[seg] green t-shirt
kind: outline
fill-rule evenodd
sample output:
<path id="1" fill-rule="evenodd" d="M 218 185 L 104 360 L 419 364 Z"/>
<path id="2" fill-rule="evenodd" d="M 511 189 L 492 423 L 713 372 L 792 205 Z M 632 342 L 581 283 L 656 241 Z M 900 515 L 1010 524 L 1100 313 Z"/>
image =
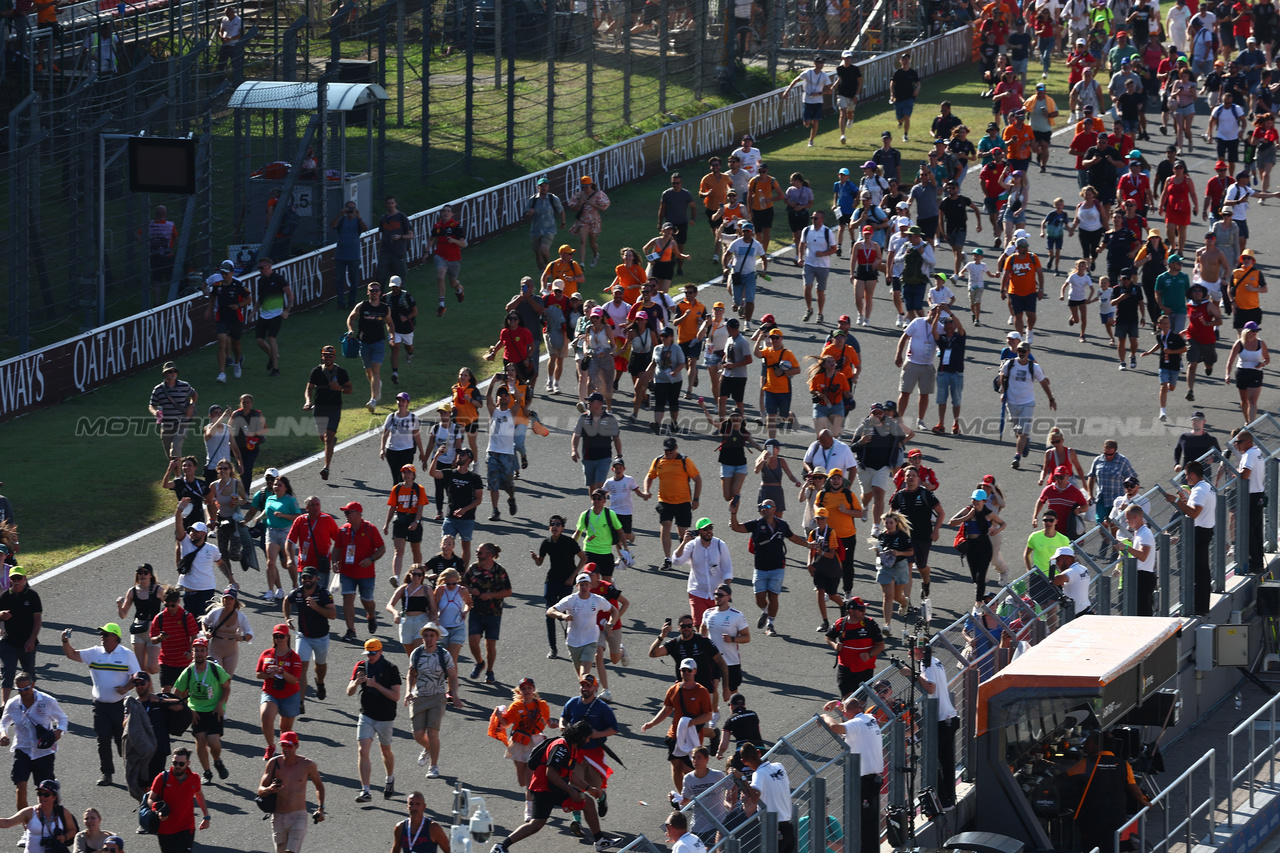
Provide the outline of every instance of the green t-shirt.
<path id="1" fill-rule="evenodd" d="M 1070 546 L 1070 539 L 1065 535 L 1059 532 L 1052 537 L 1047 537 L 1043 530 L 1037 530 L 1030 535 L 1027 541 L 1027 545 L 1032 551 L 1033 566 L 1043 574 L 1048 575 L 1050 563 L 1053 554 L 1058 548 Z"/>
<path id="2" fill-rule="evenodd" d="M 613 530 L 622 530 L 620 521 L 612 510 L 606 509 L 599 513 L 595 513 L 591 510 L 586 510 L 580 515 L 575 531 L 584 534 L 583 550 L 590 554 L 608 554 L 613 551 L 614 541 Z"/>
<path id="3" fill-rule="evenodd" d="M 1184 271 L 1176 274 L 1166 271 L 1158 276 L 1154 283 L 1154 289 L 1167 313 L 1172 315 L 1179 314 L 1185 315 L 1187 311 L 1187 291 L 1190 285 L 1189 277 Z"/>
<path id="4" fill-rule="evenodd" d="M 207 661 L 204 675 L 197 675 L 194 664 L 188 666 L 178 677 L 174 685 L 174 691 L 188 691 L 187 704 L 195 712 L 205 713 L 214 710 L 223 697 L 224 685 L 230 681 L 231 677 L 221 666 L 212 661 Z"/>

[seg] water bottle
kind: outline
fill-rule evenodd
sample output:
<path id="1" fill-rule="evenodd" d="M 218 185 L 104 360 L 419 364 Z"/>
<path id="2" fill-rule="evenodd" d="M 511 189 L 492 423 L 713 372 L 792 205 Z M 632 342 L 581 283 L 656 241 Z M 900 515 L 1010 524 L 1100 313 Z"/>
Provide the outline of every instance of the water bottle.
<path id="1" fill-rule="evenodd" d="M 1238 690 L 1235 694 L 1233 699 L 1234 703 L 1234 707 L 1236 711 L 1242 710 L 1243 703 L 1242 694 Z"/>

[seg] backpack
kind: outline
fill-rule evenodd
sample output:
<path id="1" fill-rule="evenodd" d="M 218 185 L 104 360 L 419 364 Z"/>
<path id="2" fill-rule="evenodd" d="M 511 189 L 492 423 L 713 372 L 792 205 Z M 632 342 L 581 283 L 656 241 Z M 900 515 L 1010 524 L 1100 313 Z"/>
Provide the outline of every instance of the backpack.
<path id="1" fill-rule="evenodd" d="M 533 748 L 526 763 L 529 770 L 532 771 L 546 764 L 549 752 L 553 748 L 558 744 L 566 743 L 563 737 L 554 739 L 546 739 Z"/>
<path id="2" fill-rule="evenodd" d="M 923 271 L 923 257 L 922 250 L 917 251 L 908 251 L 905 255 L 903 265 L 903 271 L 901 279 L 904 285 L 912 285 L 927 284 L 927 279 Z"/>

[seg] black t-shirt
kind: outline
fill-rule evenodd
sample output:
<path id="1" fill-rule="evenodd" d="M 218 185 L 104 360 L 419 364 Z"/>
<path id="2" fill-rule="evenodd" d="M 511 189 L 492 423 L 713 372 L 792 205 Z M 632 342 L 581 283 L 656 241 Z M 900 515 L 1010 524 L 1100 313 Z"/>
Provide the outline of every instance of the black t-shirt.
<path id="1" fill-rule="evenodd" d="M 1116 324 L 1135 324 L 1139 322 L 1139 314 L 1143 299 L 1141 286 L 1134 282 L 1127 289 L 1123 284 L 1113 288 L 1113 303 L 1116 313 Z M 1125 294 L 1125 298 L 1117 303 L 1116 298 Z"/>
<path id="2" fill-rule="evenodd" d="M 29 587 L 29 582 L 20 595 L 11 588 L 0 595 L 0 611 L 9 610 L 12 617 L 4 623 L 5 630 L 4 643 L 20 648 L 29 640 L 34 629 L 35 614 L 44 612 L 39 594 Z"/>
<path id="3" fill-rule="evenodd" d="M 545 582 L 550 589 L 549 596 L 554 597 L 558 600 L 568 593 L 569 585 L 577 570 L 577 557 L 581 550 L 579 543 L 570 536 L 562 534 L 554 541 L 549 537 L 543 540 L 539 549 L 539 556 L 547 559 L 548 566 L 545 578 Z"/>
<path id="4" fill-rule="evenodd" d="M 836 94 L 847 98 L 855 97 L 858 93 L 862 72 L 860 67 L 855 64 L 847 65 L 841 64 L 836 66 L 835 71 L 837 77 Z"/>
<path id="5" fill-rule="evenodd" d="M 427 575 L 439 577 L 438 575 L 450 568 L 457 570 L 461 574 L 465 568 L 465 563 L 456 552 L 452 557 L 446 559 L 443 555 L 438 554 L 427 561 L 425 565 Z"/>
<path id="6" fill-rule="evenodd" d="M 403 290 L 397 292 L 393 290 L 387 295 L 385 300 L 390 308 L 393 327 L 398 334 L 413 334 L 416 324 L 416 318 L 409 317 L 416 305 L 416 301 L 411 294 Z"/>
<path id="7" fill-rule="evenodd" d="M 398 211 L 393 214 L 384 214 L 380 220 L 379 225 L 381 236 L 382 250 L 395 257 L 406 257 L 409 241 L 399 240 L 392 241 L 390 238 L 411 234 L 412 226 L 408 216 Z"/>
<path id="8" fill-rule="evenodd" d="M 249 450 L 248 444 L 249 434 L 261 431 L 265 424 L 261 411 L 254 409 L 238 409 L 233 412 L 230 421 L 234 441 L 242 452 Z"/>
<path id="9" fill-rule="evenodd" d="M 1011 61 L 1022 61 L 1028 58 L 1032 40 L 1030 35 L 1025 32 L 1011 32 L 1006 39 L 1006 47 L 1009 52 L 1009 57 Z"/>
<path id="10" fill-rule="evenodd" d="M 386 340 L 386 319 L 392 309 L 384 302 L 375 305 L 366 300 L 358 305 L 357 333 L 361 344 L 375 344 Z"/>
<path id="11" fill-rule="evenodd" d="M 911 538 L 923 541 L 932 540 L 933 516 L 939 502 L 935 495 L 927 489 L 921 487 L 913 492 L 903 489 L 893 495 L 890 502 L 891 508 L 900 512 L 906 517 L 912 529 Z M 898 550 L 906 550 L 905 547 Z"/>
<path id="12" fill-rule="evenodd" d="M 870 159 L 881 167 L 885 181 L 898 179 L 901 161 L 901 152 L 891 147 L 887 149 L 881 147 L 872 154 Z M 904 195 L 901 200 L 906 200 Z"/>
<path id="13" fill-rule="evenodd" d="M 210 487 L 203 481 L 197 478 L 189 482 L 182 477 L 173 479 L 173 490 L 176 500 L 180 501 L 185 497 L 190 498 L 191 511 L 183 517 L 183 526 L 189 527 L 197 522 L 206 521 L 205 500 L 210 491 Z"/>
<path id="14" fill-rule="evenodd" d="M 684 640 L 677 632 L 663 643 L 663 647 L 674 662 L 676 680 L 679 680 L 679 669 L 681 661 L 687 658 L 693 659 L 697 666 L 696 681 L 711 690 L 713 679 L 721 677 L 714 659 L 719 653 L 711 640 L 695 633 L 689 641 Z"/>
<path id="15" fill-rule="evenodd" d="M 298 614 L 301 635 L 310 638 L 320 638 L 327 637 L 329 632 L 329 620 L 306 605 L 308 594 L 301 586 L 289 593 L 289 599 L 292 611 Z M 317 583 L 316 587 L 309 595 L 314 598 L 321 607 L 327 607 L 334 602 L 332 595 Z"/>
<path id="16" fill-rule="evenodd" d="M 917 528 L 913 522 L 912 527 L 912 535 L 908 536 L 902 529 L 896 529 L 893 533 L 883 532 L 878 536 L 881 550 L 906 551 L 913 549 L 913 540 Z M 931 537 L 919 537 L 926 542 Z"/>
<path id="17" fill-rule="evenodd" d="M 772 529 L 761 517 L 743 524 L 747 529 L 754 544 L 754 569 L 761 571 L 770 571 L 785 568 L 786 560 L 786 541 L 793 533 L 787 522 L 775 516 Z"/>
<path id="18" fill-rule="evenodd" d="M 938 208 L 944 219 L 944 227 L 948 232 L 967 228 L 967 215 L 972 202 L 968 197 L 958 194 L 955 198 L 945 197 L 938 202 Z"/>
<path id="19" fill-rule="evenodd" d="M 1106 236 L 1106 247 L 1108 263 L 1118 263 L 1129 258 L 1136 241 L 1134 234 L 1126 228 L 1121 228 L 1110 232 Z"/>
<path id="20" fill-rule="evenodd" d="M 980 59 L 980 67 L 986 71 L 994 70 L 999 53 L 999 48 L 993 43 L 984 42 L 978 46 L 978 52 Z"/>
<path id="21" fill-rule="evenodd" d="M 744 709 L 733 714 L 723 725 L 724 730 L 730 734 L 738 744 L 748 743 L 763 747 L 763 741 L 761 733 L 758 715 L 753 711 Z"/>
<path id="22" fill-rule="evenodd" d="M 916 96 L 916 89 L 920 80 L 919 74 L 915 69 L 909 68 L 905 69 L 901 68 L 895 70 L 891 78 L 891 92 L 895 100 L 913 100 Z"/>
<path id="23" fill-rule="evenodd" d="M 1084 160 L 1089 160 L 1097 157 L 1101 158 L 1098 162 L 1087 168 L 1088 177 L 1092 185 L 1102 193 L 1104 187 L 1114 188 L 1117 181 L 1116 168 L 1109 158 L 1120 159 L 1120 152 L 1111 145 L 1100 146 L 1096 145 L 1087 150 Z"/>
<path id="24" fill-rule="evenodd" d="M 1157 334 L 1157 339 L 1161 345 L 1159 356 L 1159 369 L 1175 371 L 1180 370 L 1182 354 L 1166 354 L 1168 350 L 1181 350 L 1185 348 L 1186 342 L 1183 336 L 1171 331 L 1167 337 Z"/>
<path id="25" fill-rule="evenodd" d="M 342 390 L 334 390 L 329 387 L 330 381 L 336 381 L 341 387 L 345 387 L 350 381 L 349 375 L 343 367 L 336 365 L 328 369 L 322 364 L 313 369 L 309 378 L 309 383 L 316 388 L 313 397 L 313 403 L 316 408 L 341 408 L 343 395 Z"/>
<path id="26" fill-rule="evenodd" d="M 1174 453 L 1175 457 L 1175 464 L 1181 464 L 1198 459 L 1210 450 L 1221 450 L 1218 440 L 1214 436 L 1207 433 L 1198 435 L 1188 432 L 1181 435 L 1175 447 Z"/>
<path id="27" fill-rule="evenodd" d="M 265 278 L 260 276 L 257 287 L 259 306 L 272 297 L 283 297 L 284 292 L 288 285 L 286 279 L 278 272 L 273 271 L 271 275 Z"/>
<path id="28" fill-rule="evenodd" d="M 396 716 L 397 703 L 373 688 L 366 685 L 360 689 L 360 700 L 361 714 L 374 721 L 387 721 L 394 720 Z M 385 688 L 390 689 L 401 683 L 401 676 L 398 668 L 387 659 L 384 653 L 375 663 L 361 662 L 356 664 L 352 672 L 353 680 L 361 665 L 367 667 L 366 674 L 369 681 L 374 681 Z"/>
<path id="29" fill-rule="evenodd" d="M 215 319 L 222 321 L 243 321 L 243 315 L 239 307 L 242 301 L 248 297 L 248 291 L 244 284 L 234 278 L 230 280 L 211 285 L 212 298 L 215 304 Z"/>
<path id="30" fill-rule="evenodd" d="M 475 491 L 482 488 L 482 481 L 479 475 L 471 471 L 464 473 L 452 470 L 445 473 L 445 479 L 448 487 L 449 505 L 450 511 L 460 509 L 473 503 L 475 499 Z M 463 520 L 472 520 L 476 517 L 474 507 L 463 516 Z"/>
<path id="31" fill-rule="evenodd" d="M 580 416 L 574 431 L 581 436 L 583 459 L 590 461 L 610 458 L 614 455 L 613 448 L 614 438 L 619 435 L 620 427 L 616 418 L 607 412 L 595 419 L 589 412 Z"/>
<path id="32" fill-rule="evenodd" d="M 1125 91 L 1117 96 L 1116 100 L 1121 116 L 1127 121 L 1137 121 L 1146 101 L 1146 94 L 1136 91 L 1131 92 Z"/>
<path id="33" fill-rule="evenodd" d="M 931 130 L 935 138 L 950 139 L 951 134 L 954 129 L 962 124 L 961 119 L 953 114 L 944 116 L 940 115 L 934 118 L 931 126 Z"/>
<path id="34" fill-rule="evenodd" d="M 949 336 L 939 336 L 936 340 L 939 352 L 939 359 L 938 373 L 963 373 L 966 341 L 966 336 L 957 333 Z"/>
<path id="35" fill-rule="evenodd" d="M 670 222 L 675 225 L 687 224 L 689 220 L 689 212 L 693 197 L 689 191 L 681 187 L 680 189 L 670 188 L 661 193 L 661 201 L 664 221 Z"/>
<path id="36" fill-rule="evenodd" d="M 742 430 L 735 430 L 730 422 L 726 421 L 721 428 L 721 443 L 719 447 L 718 462 L 725 465 L 742 466 L 747 464 L 746 455 L 746 443 L 747 433 Z"/>

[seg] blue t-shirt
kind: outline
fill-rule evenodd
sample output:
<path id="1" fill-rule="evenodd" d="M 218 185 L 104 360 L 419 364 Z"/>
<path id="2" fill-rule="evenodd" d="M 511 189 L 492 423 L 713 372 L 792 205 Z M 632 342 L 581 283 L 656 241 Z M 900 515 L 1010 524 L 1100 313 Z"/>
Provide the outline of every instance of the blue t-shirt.
<path id="1" fill-rule="evenodd" d="M 574 723 L 585 719 L 594 731 L 602 731 L 610 729 L 618 729 L 617 721 L 613 711 L 604 700 L 597 698 L 588 705 L 579 697 L 573 697 L 565 704 L 562 715 L 566 725 Z M 594 749 L 602 747 L 605 742 L 606 738 L 598 738 L 587 741 L 585 749 Z"/>
<path id="2" fill-rule="evenodd" d="M 838 181 L 833 184 L 833 192 L 837 197 L 837 204 L 842 215 L 850 215 L 857 203 L 859 196 L 859 185 L 852 181 L 842 182 Z"/>
<path id="3" fill-rule="evenodd" d="M 360 261 L 360 217 L 341 216 L 335 229 L 337 235 L 335 253 L 335 259 L 342 261 Z"/>
<path id="4" fill-rule="evenodd" d="M 1046 235 L 1051 238 L 1060 238 L 1064 236 L 1065 228 L 1068 220 L 1065 211 L 1061 211 L 1053 210 L 1046 216 L 1045 221 Z"/>

